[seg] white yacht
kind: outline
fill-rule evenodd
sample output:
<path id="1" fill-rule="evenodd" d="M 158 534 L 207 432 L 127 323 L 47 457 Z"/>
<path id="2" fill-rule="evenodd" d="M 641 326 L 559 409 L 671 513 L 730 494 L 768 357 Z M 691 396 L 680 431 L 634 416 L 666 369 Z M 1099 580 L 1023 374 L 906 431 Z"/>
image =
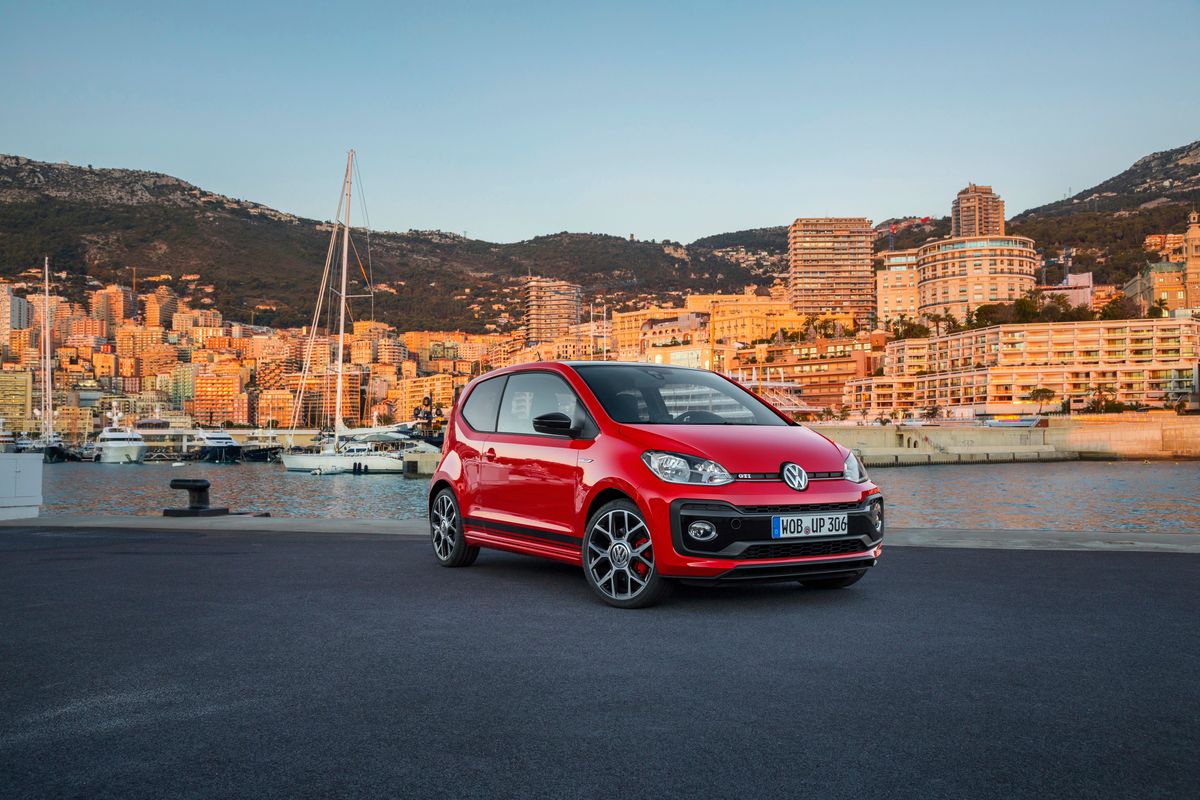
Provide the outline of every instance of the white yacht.
<path id="1" fill-rule="evenodd" d="M 100 463 L 113 463 L 117 464 L 132 463 L 142 463 L 146 452 L 147 447 L 142 436 L 129 428 L 120 426 L 110 426 L 103 429 L 97 440 L 95 460 Z"/>
<path id="2" fill-rule="evenodd" d="M 113 410 L 107 414 L 112 424 L 104 428 L 97 439 L 95 460 L 100 463 L 124 464 L 129 463 L 142 463 L 145 457 L 147 446 L 143 437 L 131 428 L 119 424 L 123 415 L 114 405 Z"/>

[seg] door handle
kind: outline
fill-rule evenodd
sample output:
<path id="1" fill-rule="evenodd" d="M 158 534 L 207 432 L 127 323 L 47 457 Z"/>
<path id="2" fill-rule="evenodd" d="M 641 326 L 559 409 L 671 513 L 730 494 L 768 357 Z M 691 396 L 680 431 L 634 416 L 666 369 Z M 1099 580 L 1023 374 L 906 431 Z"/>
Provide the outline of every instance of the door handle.
<path id="1" fill-rule="evenodd" d="M 489 448 L 484 452 L 483 456 L 485 460 L 490 461 L 494 460 L 496 456 L 495 449 Z"/>

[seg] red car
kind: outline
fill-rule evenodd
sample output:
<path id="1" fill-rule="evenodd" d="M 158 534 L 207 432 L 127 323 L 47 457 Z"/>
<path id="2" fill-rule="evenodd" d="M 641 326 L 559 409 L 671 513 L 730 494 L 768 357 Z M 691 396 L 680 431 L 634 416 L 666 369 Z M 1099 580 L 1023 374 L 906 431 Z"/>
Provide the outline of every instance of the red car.
<path id="1" fill-rule="evenodd" d="M 884 500 L 855 454 L 794 421 L 734 381 L 709 371 L 644 364 L 601 362 L 541 362 L 497 370 L 472 381 L 457 404 L 448 425 L 442 459 L 430 484 L 429 509 L 433 549 L 440 564 L 454 568 L 474 563 L 481 547 L 491 547 L 581 565 L 589 585 L 607 604 L 629 608 L 647 606 L 661 599 L 677 579 L 704 583 L 795 580 L 809 587 L 840 588 L 856 583 L 881 554 L 884 525 Z"/>

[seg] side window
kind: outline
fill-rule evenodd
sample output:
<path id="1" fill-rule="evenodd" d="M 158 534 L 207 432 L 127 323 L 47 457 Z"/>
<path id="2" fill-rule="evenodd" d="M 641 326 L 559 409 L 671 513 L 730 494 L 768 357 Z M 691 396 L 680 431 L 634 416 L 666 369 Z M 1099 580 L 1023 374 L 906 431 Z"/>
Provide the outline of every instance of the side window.
<path id="1" fill-rule="evenodd" d="M 554 374 L 542 372 L 528 372 L 511 375 L 508 379 L 501 405 L 497 430 L 502 433 L 535 434 L 532 423 L 534 418 L 551 412 L 561 412 L 572 418 L 576 418 L 578 400 L 574 392 L 562 378 Z"/>
<path id="2" fill-rule="evenodd" d="M 505 377 L 500 377 L 483 381 L 471 391 L 462 410 L 462 416 L 470 427 L 479 432 L 494 432 L 496 428 L 496 421 L 505 382 Z"/>

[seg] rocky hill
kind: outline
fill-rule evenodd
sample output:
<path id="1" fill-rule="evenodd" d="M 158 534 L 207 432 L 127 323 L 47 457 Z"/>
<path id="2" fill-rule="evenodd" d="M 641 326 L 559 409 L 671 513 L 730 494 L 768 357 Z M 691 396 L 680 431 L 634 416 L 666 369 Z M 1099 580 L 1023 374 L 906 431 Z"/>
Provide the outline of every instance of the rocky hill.
<path id="1" fill-rule="evenodd" d="M 1009 232 L 1030 236 L 1051 260 L 1060 264 L 1063 251 L 1070 250 L 1072 271 L 1092 270 L 1101 282 L 1122 283 L 1155 256 L 1142 250 L 1145 237 L 1151 234 L 1184 232 L 1188 210 L 1200 203 L 1200 140 L 1181 147 L 1145 156 L 1121 173 L 1069 198 L 1027 210 L 1009 221 Z M 1051 269 L 1048 277 L 1052 282 L 1062 278 L 1062 265 Z"/>
<path id="2" fill-rule="evenodd" d="M 113 280 L 129 283 L 135 266 L 142 277 L 160 275 L 182 295 L 213 304 L 233 318 L 254 319 L 265 324 L 301 324 L 309 319 L 329 238 L 328 222 L 300 218 L 262 205 L 209 192 L 171 176 L 150 172 L 53 164 L 0 155 L 0 275 L 12 278 L 50 254 L 57 270 L 68 273 L 62 290 L 81 298 L 87 287 Z M 598 234 L 562 232 L 512 244 L 498 244 L 435 231 L 373 232 L 354 231 L 358 252 L 377 287 L 374 315 L 405 328 L 504 329 L 516 317 L 519 280 L 530 273 L 558 277 L 584 285 L 588 301 L 618 306 L 639 302 L 675 300 L 688 291 L 738 290 L 748 283 L 769 280 L 770 254 L 758 256 L 735 244 L 729 248 L 634 240 Z"/>
<path id="3" fill-rule="evenodd" d="M 1027 210 L 1016 217 L 1017 221 L 1087 212 L 1139 212 L 1170 204 L 1195 204 L 1200 202 L 1200 140 L 1174 149 L 1151 154 L 1140 159 L 1123 172 L 1069 198 Z"/>
<path id="4" fill-rule="evenodd" d="M 182 295 L 220 308 L 231 317 L 269 324 L 300 324 L 308 320 L 329 240 L 328 222 L 305 219 L 258 204 L 213 193 L 171 176 L 150 172 L 39 162 L 15 156 L 0 156 L 0 276 L 13 277 L 51 255 L 56 269 L 66 273 L 60 288 L 78 299 L 90 287 L 117 279 L 128 284 L 136 267 L 140 276 L 160 276 Z M 749 283 L 766 285 L 786 271 L 787 227 L 777 226 L 713 235 L 688 244 L 632 240 L 608 235 L 563 232 L 505 245 L 434 231 L 376 232 L 355 231 L 359 252 L 377 287 L 374 315 L 404 328 L 505 329 L 519 319 L 518 298 L 520 279 L 530 273 L 563 278 L 585 286 L 587 301 L 618 307 L 647 302 L 670 302 L 690 291 L 737 291 Z M 1073 197 L 1025 211 L 1009 221 L 1010 232 L 1031 236 L 1056 265 L 1064 250 L 1071 250 L 1073 270 L 1092 269 L 1100 281 L 1122 282 L 1148 260 L 1141 243 L 1149 233 L 1182 232 L 1188 206 L 1200 203 L 1200 142 L 1142 158 L 1125 171 Z M 949 219 L 897 219 L 896 248 L 911 247 L 949 233 Z M 878 227 L 877 250 L 887 247 L 887 220 Z M 1054 265 L 1047 278 L 1058 281 L 1064 268 Z"/>

